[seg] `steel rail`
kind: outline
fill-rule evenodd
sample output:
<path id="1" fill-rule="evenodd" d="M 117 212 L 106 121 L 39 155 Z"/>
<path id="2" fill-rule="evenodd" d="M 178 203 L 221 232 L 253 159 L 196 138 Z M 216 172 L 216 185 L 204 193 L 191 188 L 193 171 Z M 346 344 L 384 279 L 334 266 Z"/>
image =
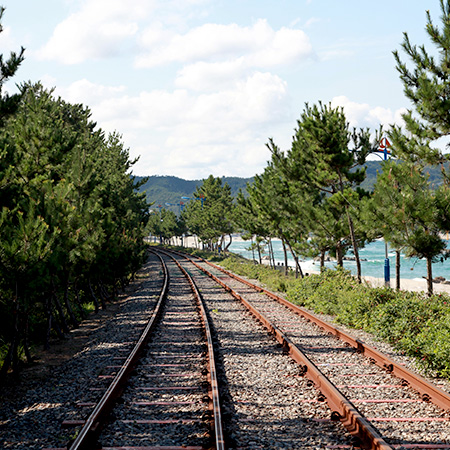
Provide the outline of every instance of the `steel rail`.
<path id="1" fill-rule="evenodd" d="M 162 306 L 168 292 L 169 280 L 169 274 L 161 256 L 154 252 L 160 260 L 163 268 L 164 277 L 164 281 L 157 304 L 149 320 L 138 341 L 106 391 L 88 418 L 75 439 L 68 447 L 69 450 L 91 450 L 97 447 L 97 439 L 104 422 L 114 405 L 117 398 L 120 396 L 131 373 L 134 369 L 141 354 L 144 349 L 150 335 L 154 328 L 162 310 Z"/>
<path id="2" fill-rule="evenodd" d="M 360 353 L 371 359 L 375 364 L 408 383 L 408 385 L 416 390 L 421 395 L 424 400 L 431 402 L 445 410 L 450 410 L 450 394 L 437 387 L 419 375 L 412 372 L 391 359 L 371 346 L 326 322 L 308 311 L 296 305 L 268 290 L 254 284 L 206 260 L 199 258 L 204 262 L 209 265 L 235 279 L 267 295 L 281 304 L 287 307 L 299 315 L 314 323 L 329 333 L 337 337 L 354 348 Z"/>
<path id="3" fill-rule="evenodd" d="M 219 278 L 185 255 L 182 255 L 208 276 L 220 285 L 235 298 L 243 303 L 248 310 L 263 324 L 282 346 L 285 351 L 302 367 L 302 371 L 305 376 L 314 382 L 315 386 L 321 391 L 332 411 L 331 418 L 334 420 L 340 420 L 349 432 L 360 440 L 362 447 L 373 450 L 392 450 L 392 448 L 369 422 L 348 399 L 347 400 L 334 385 L 320 370 L 283 332 L 239 294 L 227 285 Z M 212 263 L 208 263 L 214 267 L 219 268 Z"/>
<path id="4" fill-rule="evenodd" d="M 214 431 L 216 450 L 225 450 L 225 445 L 222 422 L 221 416 L 220 399 L 219 387 L 218 383 L 211 329 L 209 325 L 203 298 L 194 281 L 190 274 L 187 271 L 175 258 L 167 252 L 164 251 L 163 253 L 170 257 L 175 262 L 187 279 L 190 285 L 199 308 L 202 321 L 207 341 L 209 364 L 208 379 L 212 390 L 208 393 L 210 400 L 210 410 L 212 411 L 214 418 Z"/>

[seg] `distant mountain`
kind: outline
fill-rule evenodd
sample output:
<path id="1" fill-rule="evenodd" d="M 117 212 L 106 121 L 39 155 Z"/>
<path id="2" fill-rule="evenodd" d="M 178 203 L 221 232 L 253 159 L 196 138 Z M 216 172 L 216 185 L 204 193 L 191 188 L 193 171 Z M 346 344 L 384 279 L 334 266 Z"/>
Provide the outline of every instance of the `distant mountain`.
<path id="1" fill-rule="evenodd" d="M 165 208 L 178 213 L 180 209 L 180 202 L 186 203 L 188 200 L 181 197 L 192 197 L 196 187 L 202 185 L 203 180 L 186 180 L 173 176 L 149 176 L 147 181 L 140 189 L 141 192 L 145 192 L 148 203 L 154 202 L 152 208 L 156 209 L 160 205 Z M 361 185 L 364 190 L 372 191 L 377 178 L 377 172 L 382 170 L 382 161 L 366 161 L 366 178 Z M 254 178 L 222 177 L 222 183 L 227 183 L 230 185 L 232 194 L 235 198 L 240 188 L 245 191 L 247 183 L 251 183 Z M 430 182 L 438 186 L 442 181 L 441 176 L 440 167 L 431 167 L 428 171 L 430 175 Z M 138 182 L 147 177 L 135 177 Z"/>
<path id="2" fill-rule="evenodd" d="M 365 165 L 366 167 L 366 177 L 361 186 L 364 190 L 372 191 L 376 181 L 377 175 L 377 171 L 382 172 L 382 161 L 373 160 L 375 161 L 367 161 Z M 431 184 L 437 186 L 442 183 L 441 166 L 431 166 L 426 169 L 430 176 L 429 180 Z"/>
<path id="3" fill-rule="evenodd" d="M 157 208 L 159 204 L 165 208 L 178 213 L 180 206 L 180 202 L 186 203 L 188 200 L 181 197 L 192 197 L 196 187 L 202 185 L 203 180 L 186 180 L 173 176 L 149 176 L 147 182 L 140 187 L 140 191 L 146 193 L 146 198 L 149 203 L 154 202 L 152 208 Z M 253 178 L 226 177 L 222 177 L 222 184 L 228 183 L 231 189 L 232 196 L 236 196 L 240 189 L 245 190 L 248 182 L 252 182 Z M 135 177 L 137 182 L 148 177 Z"/>

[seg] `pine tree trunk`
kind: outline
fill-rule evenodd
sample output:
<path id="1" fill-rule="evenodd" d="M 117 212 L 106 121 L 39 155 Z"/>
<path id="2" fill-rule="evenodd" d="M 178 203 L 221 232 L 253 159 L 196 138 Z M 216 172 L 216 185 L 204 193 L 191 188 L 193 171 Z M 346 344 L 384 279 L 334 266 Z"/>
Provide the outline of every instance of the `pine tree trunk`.
<path id="1" fill-rule="evenodd" d="M 52 302 L 52 297 L 48 297 L 45 303 L 46 312 L 48 320 L 48 325 L 46 338 L 45 349 L 49 349 L 50 347 L 49 343 L 50 339 L 51 330 L 54 329 L 57 334 L 59 339 L 64 339 L 64 335 L 53 311 Z"/>
<path id="2" fill-rule="evenodd" d="M 72 324 L 75 328 L 78 328 L 79 326 L 78 320 L 76 318 L 69 300 L 69 284 L 67 280 L 65 284 L 64 297 L 64 303 L 69 314 L 69 317 Z"/>
<path id="3" fill-rule="evenodd" d="M 79 290 L 76 283 L 75 283 L 74 287 L 75 295 L 75 303 L 79 312 L 80 316 L 82 319 L 82 320 L 86 319 L 87 316 L 82 306 L 79 295 Z"/>
<path id="4" fill-rule="evenodd" d="M 52 326 L 55 331 L 57 334 L 59 339 L 62 340 L 65 338 L 64 334 L 62 330 L 62 328 L 58 320 L 58 318 L 56 314 L 52 310 Z"/>
<path id="5" fill-rule="evenodd" d="M 232 243 L 232 234 L 229 234 L 230 241 L 226 246 L 224 249 L 224 253 L 228 251 L 229 248 Z"/>
<path id="6" fill-rule="evenodd" d="M 285 264 L 284 271 L 284 275 L 287 276 L 288 272 L 288 258 L 286 246 L 285 241 L 286 240 L 282 239 L 282 243 L 284 255 L 284 266 Z"/>
<path id="7" fill-rule="evenodd" d="M 428 290 L 427 294 L 431 297 L 433 294 L 433 287 L 432 268 L 432 260 L 431 256 L 426 258 L 427 262 L 427 286 Z"/>
<path id="8" fill-rule="evenodd" d="M 357 278 L 359 283 L 363 282 L 362 281 L 361 272 L 361 265 L 359 256 L 359 252 L 355 236 L 353 221 L 351 218 L 348 206 L 346 206 L 347 215 L 348 219 L 350 234 L 354 253 L 357 271 Z"/>
<path id="9" fill-rule="evenodd" d="M 90 278 L 88 280 L 88 284 L 91 294 L 94 303 L 95 309 L 95 313 L 98 313 L 99 311 L 99 305 L 98 300 L 93 290 Z"/>
<path id="10" fill-rule="evenodd" d="M 117 283 L 117 280 L 114 276 L 113 283 L 112 293 L 110 294 L 109 294 L 107 289 L 104 284 L 102 280 L 99 281 L 99 290 L 101 293 L 101 297 L 105 300 L 102 304 L 107 301 L 115 298 L 115 291 L 116 293 L 115 287 Z"/>
<path id="11" fill-rule="evenodd" d="M 400 290 L 400 266 L 401 262 L 400 255 L 400 251 L 398 250 L 396 250 L 396 289 L 399 290 Z"/>
<path id="12" fill-rule="evenodd" d="M 15 300 L 15 304 L 16 304 L 15 308 L 14 331 L 13 336 L 9 346 L 7 354 L 3 362 L 3 364 L 0 370 L 0 380 L 4 380 L 6 377 L 9 369 L 16 359 L 17 349 L 18 349 L 19 331 L 18 315 L 17 300 Z"/>
<path id="13" fill-rule="evenodd" d="M 101 281 L 97 283 L 97 289 L 99 294 L 100 300 L 101 305 L 103 310 L 106 309 L 105 298 L 103 291 L 102 293 L 101 284 L 102 283 Z"/>
<path id="14" fill-rule="evenodd" d="M 343 256 L 342 247 L 340 242 L 338 242 L 336 246 L 336 256 L 337 264 L 339 267 L 343 267 Z"/>
<path id="15" fill-rule="evenodd" d="M 47 298 L 45 302 L 45 308 L 47 316 L 47 328 L 46 337 L 44 345 L 44 349 L 47 350 L 50 348 L 50 337 L 52 326 L 52 320 L 53 318 L 51 310 L 50 303 L 49 299 Z"/>
<path id="16" fill-rule="evenodd" d="M 24 330 L 24 337 L 23 341 L 24 351 L 27 361 L 28 364 L 31 364 L 33 360 L 29 347 L 28 339 L 29 335 L 29 318 L 28 314 L 26 314 Z"/>
<path id="17" fill-rule="evenodd" d="M 61 305 L 58 298 L 54 292 L 53 294 L 53 298 L 55 301 L 55 305 L 61 324 L 63 331 L 63 332 L 68 334 L 70 332 L 64 313 Z"/>
<path id="18" fill-rule="evenodd" d="M 17 375 L 19 371 L 19 357 L 18 350 L 19 352 L 20 333 L 20 329 L 17 329 L 17 334 L 14 338 L 13 342 L 12 361 L 12 365 L 13 375 Z"/>
<path id="19" fill-rule="evenodd" d="M 326 252 L 325 250 L 321 250 L 320 259 L 320 272 L 322 273 L 324 271 L 325 267 L 325 256 Z"/>
<path id="20" fill-rule="evenodd" d="M 296 266 L 296 278 L 298 278 L 299 273 L 300 275 L 301 276 L 299 277 L 304 278 L 304 275 L 299 262 L 299 259 L 295 252 L 294 252 L 290 243 L 286 238 L 286 242 L 291 253 L 294 259 Z"/>
<path id="21" fill-rule="evenodd" d="M 269 239 L 269 246 L 268 244 L 269 251 L 269 255 L 270 267 L 275 268 L 275 261 L 274 256 L 272 243 L 272 239 L 270 237 Z"/>
<path id="22" fill-rule="evenodd" d="M 272 259 L 271 248 L 270 239 L 267 246 L 268 251 L 269 263 L 269 267 L 272 267 Z"/>

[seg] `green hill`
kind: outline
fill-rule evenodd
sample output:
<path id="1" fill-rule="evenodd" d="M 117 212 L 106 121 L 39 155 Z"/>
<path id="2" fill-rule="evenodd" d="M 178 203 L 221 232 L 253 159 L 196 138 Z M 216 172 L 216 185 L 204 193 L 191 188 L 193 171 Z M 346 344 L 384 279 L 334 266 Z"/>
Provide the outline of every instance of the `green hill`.
<path id="1" fill-rule="evenodd" d="M 135 177 L 137 182 L 145 178 L 149 179 L 140 187 L 140 191 L 146 193 L 146 198 L 149 203 L 153 203 L 152 207 L 156 209 L 160 205 L 165 208 L 178 213 L 180 206 L 180 202 L 186 203 L 188 200 L 181 197 L 192 197 L 196 187 L 202 185 L 203 180 L 186 180 L 173 176 L 152 176 L 148 177 Z M 253 178 L 226 177 L 222 177 L 222 184 L 227 183 L 231 188 L 232 195 L 236 196 L 240 188 L 245 191 L 247 182 L 251 182 Z"/>
<path id="2" fill-rule="evenodd" d="M 178 213 L 180 209 L 180 202 L 186 203 L 188 200 L 181 197 L 191 197 L 197 186 L 201 185 L 204 180 L 186 180 L 173 176 L 151 176 L 147 177 L 135 177 L 137 181 L 148 178 L 145 184 L 139 190 L 146 193 L 146 197 L 148 202 L 153 204 L 152 208 L 156 209 L 160 205 L 165 208 Z M 381 171 L 382 161 L 366 161 L 366 178 L 361 185 L 362 188 L 371 191 L 376 181 L 377 171 Z M 247 183 L 252 182 L 253 178 L 226 177 L 222 177 L 222 182 L 230 185 L 233 197 L 237 195 L 239 189 L 245 191 Z M 442 182 L 440 167 L 433 167 L 428 170 L 430 174 L 430 180 L 433 184 L 437 185 Z"/>
<path id="3" fill-rule="evenodd" d="M 369 191 L 372 191 L 375 183 L 377 175 L 377 171 L 382 171 L 382 161 L 373 160 L 375 161 L 367 161 L 365 165 L 366 167 L 366 178 L 361 185 L 362 188 Z M 426 169 L 430 176 L 429 179 L 430 183 L 436 186 L 442 183 L 441 166 L 431 166 Z"/>

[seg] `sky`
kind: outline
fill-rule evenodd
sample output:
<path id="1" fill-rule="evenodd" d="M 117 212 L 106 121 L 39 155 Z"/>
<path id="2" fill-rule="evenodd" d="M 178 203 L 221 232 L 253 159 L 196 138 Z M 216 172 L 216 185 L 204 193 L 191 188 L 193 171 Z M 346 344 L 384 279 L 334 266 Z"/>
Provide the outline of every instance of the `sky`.
<path id="1" fill-rule="evenodd" d="M 40 82 L 66 101 L 85 105 L 92 111 L 92 119 L 107 133 L 119 132 L 132 160 L 139 157 L 131 171 L 136 175 L 172 175 L 191 180 L 227 176 L 250 177 L 263 171 L 271 156 L 266 145 L 271 137 L 282 150 L 289 150 L 297 122 L 306 104 L 322 103 L 342 106 L 351 127 L 368 127 L 375 131 L 380 125 L 401 124 L 401 113 L 412 106 L 404 95 L 392 52 L 402 48 L 403 32 L 407 32 L 413 44 L 432 46 L 425 31 L 426 9 L 430 10 L 433 21 L 439 25 L 441 13 L 438 0 L 276 0 L 62 0 L 1 0 L 0 4 L 6 8 L 2 21 L 3 31 L 0 35 L 0 52 L 5 56 L 25 46 L 25 59 L 13 80 L 6 85 L 6 90 L 13 93 L 21 82 Z"/>

